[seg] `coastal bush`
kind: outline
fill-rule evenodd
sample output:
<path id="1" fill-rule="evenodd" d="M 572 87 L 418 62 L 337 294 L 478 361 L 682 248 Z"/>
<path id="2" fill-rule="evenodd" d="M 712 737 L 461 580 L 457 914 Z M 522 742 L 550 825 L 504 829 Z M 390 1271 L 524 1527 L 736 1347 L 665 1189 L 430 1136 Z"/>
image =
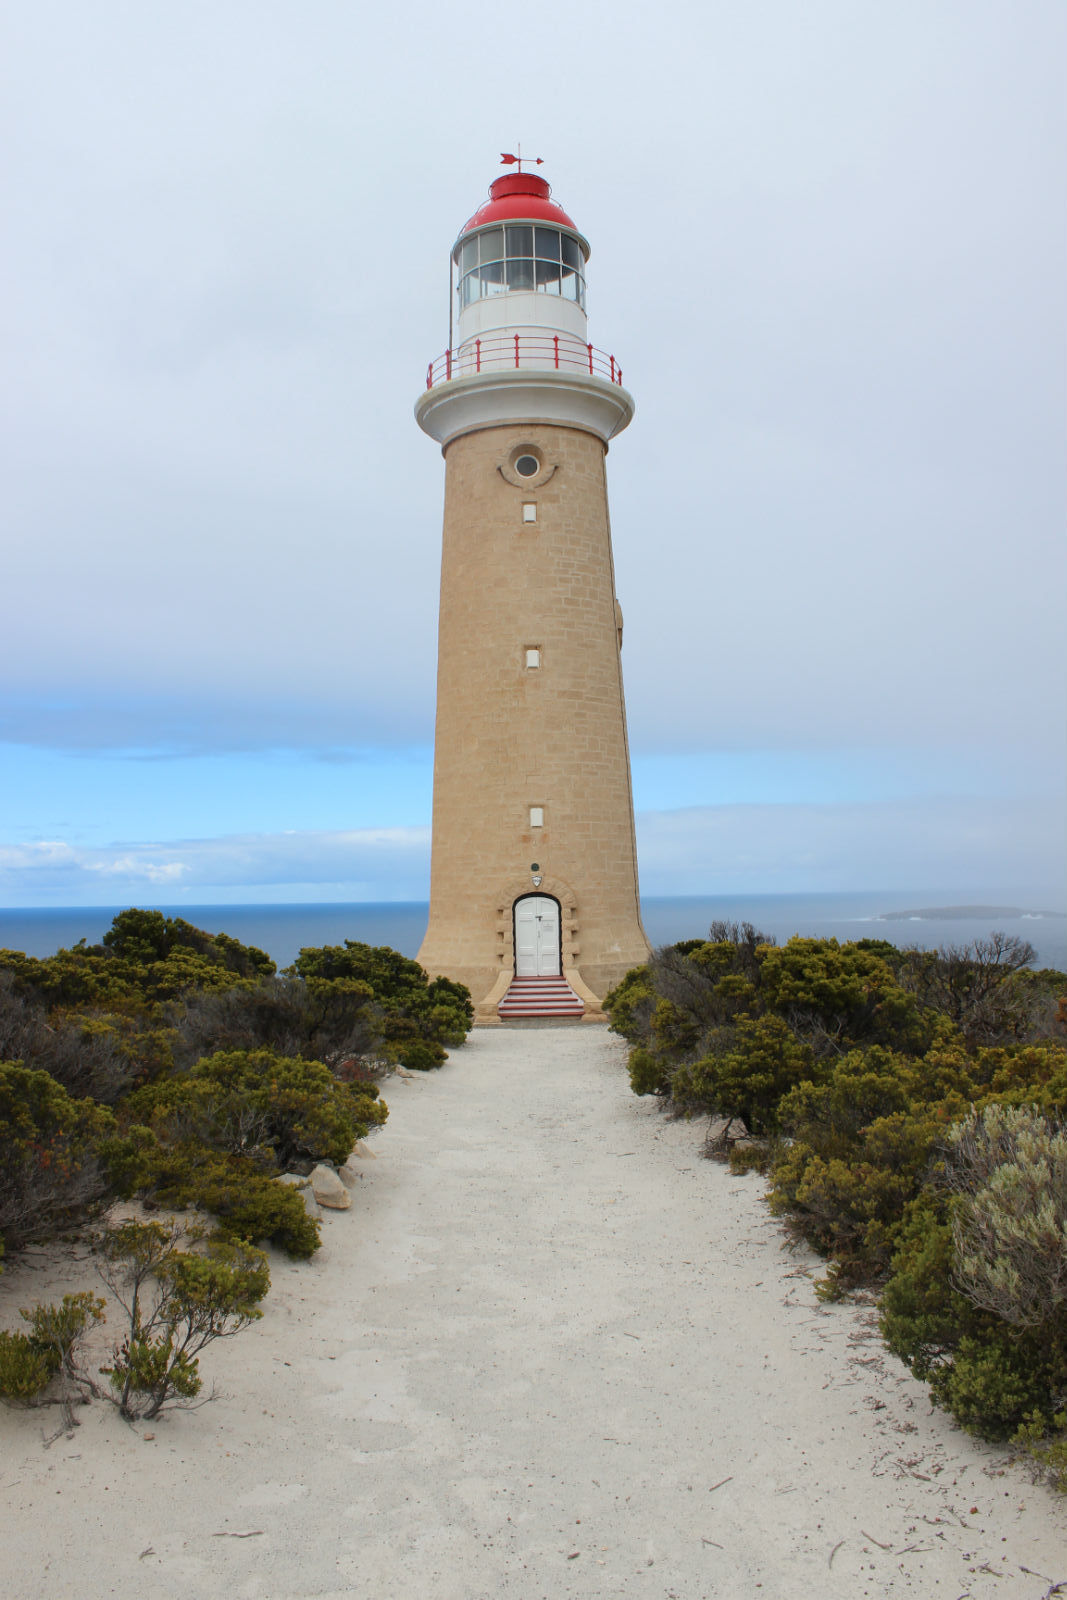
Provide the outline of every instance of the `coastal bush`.
<path id="1" fill-rule="evenodd" d="M 87 1099 L 74 1099 L 47 1072 L 32 1070 L 16 1062 L 0 1064 L 0 1205 L 0 1240 L 7 1251 L 48 1235 L 82 1216 L 108 1196 L 108 1184 L 100 1149 L 116 1127 L 111 1111 Z"/>
<path id="2" fill-rule="evenodd" d="M 1056 1412 L 1056 1379 L 1033 1339 L 976 1305 L 956 1287 L 952 1223 L 945 1205 L 924 1193 L 904 1226 L 881 1299 L 881 1327 L 887 1346 L 930 1386 L 932 1398 L 966 1429 L 988 1439 L 1008 1440 L 1029 1417 L 1032 1430 L 1038 1417 L 1047 1432 Z"/>
<path id="3" fill-rule="evenodd" d="M 320 1246 L 320 1228 L 297 1189 L 277 1180 L 283 1170 L 309 1171 L 319 1161 L 339 1165 L 388 1115 L 375 1080 L 398 1063 L 423 1071 L 440 1065 L 473 1025 L 473 1009 L 467 988 L 444 977 L 434 979 L 395 951 L 355 943 L 305 950 L 281 976 L 265 952 L 152 910 L 132 908 L 117 915 L 98 945 L 79 944 L 42 959 L 0 949 L 0 1256 L 88 1218 L 117 1199 L 139 1198 L 146 1208 L 194 1209 L 214 1219 L 216 1241 L 188 1254 L 144 1234 L 123 1271 L 146 1272 L 154 1285 L 153 1333 L 132 1327 L 110 1368 L 120 1407 L 131 1416 L 199 1393 L 195 1353 L 204 1330 L 218 1338 L 222 1324 L 193 1322 L 207 1304 L 243 1318 L 258 1292 L 253 1245 L 266 1239 L 296 1258 L 309 1258 Z M 57 1356 L 64 1319 L 79 1316 L 77 1295 L 57 1307 L 37 1307 L 31 1331 L 0 1335 L 0 1391 L 12 1399 L 52 1398 L 63 1373 L 69 1400 L 73 1357 Z M 186 1320 L 179 1328 L 172 1315 L 180 1303 Z"/>
<path id="4" fill-rule="evenodd" d="M 955 1124 L 944 1139 L 941 1182 L 903 1236 L 883 1298 L 882 1326 L 888 1345 L 930 1384 L 934 1398 L 965 1428 L 991 1438 L 1017 1438 L 1054 1481 L 1063 1441 L 1062 1405 L 1067 1395 L 1067 1135 L 1034 1108 L 1005 1106 L 993 1101 Z"/>
<path id="5" fill-rule="evenodd" d="M 128 1097 L 128 1111 L 133 1118 L 148 1125 L 165 1141 L 176 1145 L 193 1142 L 234 1155 L 257 1154 L 283 1171 L 324 1161 L 343 1164 L 356 1142 L 386 1120 L 387 1108 L 373 1082 L 343 1082 L 322 1063 L 278 1055 L 268 1050 L 219 1052 L 196 1061 L 184 1075 L 160 1080 Z"/>
<path id="6" fill-rule="evenodd" d="M 945 1182 L 960 1198 L 952 1214 L 956 1285 L 967 1298 L 1015 1327 L 1047 1331 L 1049 1338 L 1061 1342 L 1067 1380 L 1067 1133 L 1032 1107 L 989 1104 L 952 1128 L 949 1132 Z"/>
<path id="7" fill-rule="evenodd" d="M 192 1403 L 200 1393 L 199 1354 L 210 1342 L 235 1335 L 261 1316 L 259 1305 L 269 1289 L 269 1271 L 264 1253 L 246 1245 L 186 1234 L 177 1224 L 126 1222 L 105 1231 L 101 1241 L 102 1276 L 128 1317 L 122 1342 L 115 1347 L 109 1366 L 100 1369 L 110 1382 L 107 1392 L 89 1380 L 92 1393 L 111 1399 L 126 1419 L 151 1418 L 163 1410 Z M 178 1248 L 186 1237 L 198 1246 L 193 1251 Z"/>
<path id="8" fill-rule="evenodd" d="M 935 1036 L 934 1017 L 898 984 L 886 960 L 870 951 L 836 941 L 793 937 L 785 946 L 765 951 L 761 964 L 763 1001 L 766 1008 L 786 1020 L 797 1035 L 809 1042 L 817 1055 L 831 1055 L 869 1042 L 920 1053 L 930 1046 Z"/>
<path id="9" fill-rule="evenodd" d="M 657 1094 L 671 1110 L 743 1118 L 759 1142 L 742 1144 L 733 1169 L 767 1172 L 771 1207 L 793 1237 L 812 1245 L 828 1262 L 820 1294 L 837 1295 L 861 1285 L 882 1286 L 882 1335 L 963 1426 L 991 1438 L 1015 1438 L 1050 1480 L 1067 1479 L 1064 1416 L 1067 1385 L 1067 1057 L 1063 1044 L 1067 976 L 1029 970 L 1030 946 L 997 933 L 965 950 L 907 951 L 874 939 L 851 944 L 796 938 L 776 947 L 745 925 L 715 929 L 708 942 L 684 941 L 630 972 L 605 1001 L 614 1029 L 628 1039 L 630 1083 L 637 1094 Z"/>
<path id="10" fill-rule="evenodd" d="M 353 1058 L 374 1066 L 381 1055 L 382 1033 L 379 1008 L 371 985 L 355 980 L 303 980 L 297 977 L 280 975 L 222 990 L 193 992 L 183 997 L 181 1008 L 174 1014 L 178 1036 L 178 1058 L 182 1066 L 219 1050 L 271 1050 L 280 1055 L 323 1061 L 330 1065 Z"/>
<path id="11" fill-rule="evenodd" d="M 1038 1412 L 1028 1415 L 1013 1435 L 1012 1442 L 1028 1459 L 1036 1478 L 1046 1480 L 1051 1487 L 1062 1493 L 1067 1493 L 1067 1408 L 1054 1416 L 1050 1423 Z"/>
<path id="12" fill-rule="evenodd" d="M 898 981 L 926 1007 L 951 1019 L 969 1046 L 1019 1039 L 1035 1020 L 1035 1001 L 1042 986 L 1034 983 L 1036 974 L 1023 972 L 1032 965 L 1035 953 L 1029 942 L 996 931 L 984 940 L 976 940 L 968 947 L 948 945 L 936 950 L 909 949 L 900 953 L 895 965 Z"/>
<path id="13" fill-rule="evenodd" d="M 610 1017 L 611 1029 L 635 1046 L 647 1037 L 649 1018 L 657 1000 L 651 960 L 647 965 L 630 970 L 605 998 L 603 1004 Z M 634 1088 L 636 1093 L 652 1092 Z"/>
<path id="14" fill-rule="evenodd" d="M 418 965 L 392 950 L 354 943 L 302 950 L 295 964 L 280 978 L 267 954 L 221 933 L 211 934 L 161 912 L 132 908 L 117 915 L 99 945 L 80 944 L 42 959 L 0 950 L 0 1055 L 49 1071 L 72 1092 L 114 1104 L 129 1090 L 222 1049 L 267 1050 L 337 1066 L 353 1059 L 372 1072 L 389 1069 L 415 1040 L 431 1048 L 417 1053 L 424 1066 L 446 1058 L 436 1052 L 462 1044 L 474 1018 L 467 988 L 441 976 L 431 981 Z"/>
<path id="15" fill-rule="evenodd" d="M 68 1408 L 81 1387 L 79 1380 L 81 1343 L 91 1324 L 105 1319 L 105 1300 L 91 1293 L 65 1295 L 60 1305 L 42 1305 L 20 1311 L 20 1316 L 30 1327 L 29 1333 L 0 1332 L 0 1399 L 9 1405 L 24 1406 L 43 1404 L 47 1392 L 58 1376 L 65 1380 L 62 1392 L 53 1398 Z"/>
<path id="16" fill-rule="evenodd" d="M 296 1259 L 307 1259 L 321 1246 L 319 1221 L 309 1215 L 296 1188 L 276 1181 L 274 1164 L 259 1163 L 247 1155 L 227 1155 L 192 1141 L 176 1145 L 161 1144 L 148 1128 L 134 1128 L 113 1142 L 107 1153 L 115 1190 L 126 1199 L 137 1195 L 145 1204 L 180 1211 L 193 1207 L 214 1216 L 220 1236 L 249 1243 L 268 1241 Z"/>
<path id="17" fill-rule="evenodd" d="M 399 1050 L 399 1064 L 408 1069 L 420 1071 L 428 1071 L 440 1066 L 447 1058 L 447 1053 L 441 1045 L 430 1041 L 416 1039 L 403 1044 Z"/>
<path id="18" fill-rule="evenodd" d="M 462 1044 L 473 1022 L 473 1007 L 466 987 L 441 976 L 431 981 L 419 964 L 386 947 L 374 947 L 346 939 L 342 946 L 304 947 L 288 971 L 328 996 L 336 984 L 365 985 L 373 998 L 380 1043 L 386 1061 L 402 1061 L 404 1051 L 416 1040 L 441 1046 Z M 447 1058 L 443 1051 L 437 1064 Z"/>
<path id="19" fill-rule="evenodd" d="M 73 1098 L 90 1097 L 101 1103 L 113 1104 L 136 1079 L 138 1069 L 124 1036 L 125 1018 L 82 1016 L 73 1013 L 51 1017 L 38 994 L 18 992 L 14 972 L 0 968 L 0 1060 L 20 1060 L 50 1074 Z"/>
<path id="20" fill-rule="evenodd" d="M 0 969 L 11 973 L 18 993 L 36 995 L 50 1011 L 56 1008 L 100 1009 L 131 1013 L 173 999 L 192 989 L 221 989 L 269 975 L 276 969 L 268 954 L 222 934 L 211 935 L 178 918 L 166 918 L 161 912 L 132 908 L 118 914 L 99 945 L 89 946 L 83 941 L 48 958 L 33 958 L 18 952 L 0 951 Z"/>
<path id="21" fill-rule="evenodd" d="M 632 1091 L 638 1095 L 654 1094 L 664 1096 L 671 1094 L 672 1076 L 670 1065 L 657 1056 L 652 1050 L 639 1046 L 630 1051 L 628 1068 Z"/>
<path id="22" fill-rule="evenodd" d="M 81 1348 L 90 1325 L 106 1320 L 106 1300 L 90 1292 L 65 1296 L 60 1306 L 42 1305 L 19 1313 L 29 1325 L 29 1333 L 0 1333 L 0 1399 L 11 1405 L 35 1405 L 52 1398 L 65 1406 L 69 1423 L 73 1399 L 108 1399 L 127 1420 L 150 1419 L 164 1410 L 192 1404 L 202 1391 L 198 1357 L 209 1343 L 235 1335 L 261 1316 L 259 1305 L 269 1289 L 269 1271 L 264 1253 L 247 1245 L 206 1236 L 199 1230 L 186 1231 L 177 1223 L 127 1221 L 104 1230 L 97 1242 L 101 1277 L 125 1314 L 123 1334 L 99 1375 L 109 1380 L 103 1387 L 88 1370 Z M 63 1380 L 59 1394 L 49 1395 L 57 1379 Z"/>
<path id="23" fill-rule="evenodd" d="M 103 950 L 128 974 L 131 982 L 160 999 L 171 998 L 188 988 L 219 988 L 273 974 L 276 965 L 266 953 L 223 934 L 213 935 L 197 928 L 180 918 L 167 918 L 160 911 L 132 908 L 117 914 L 102 941 Z"/>
<path id="24" fill-rule="evenodd" d="M 778 1104 L 790 1090 L 803 1082 L 822 1075 L 810 1044 L 800 1041 L 783 1019 L 769 1014 L 756 1018 L 743 1015 L 738 1017 L 730 1049 L 678 1068 L 670 1079 L 671 1099 L 682 1108 L 742 1117 L 752 1132 L 769 1133 L 778 1129 Z"/>

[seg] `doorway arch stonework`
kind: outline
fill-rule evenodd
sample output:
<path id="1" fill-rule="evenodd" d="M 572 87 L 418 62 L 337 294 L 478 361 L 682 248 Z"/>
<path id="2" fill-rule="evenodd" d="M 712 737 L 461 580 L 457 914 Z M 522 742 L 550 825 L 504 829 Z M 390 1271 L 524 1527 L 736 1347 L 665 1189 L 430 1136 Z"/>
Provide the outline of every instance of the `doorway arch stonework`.
<path id="1" fill-rule="evenodd" d="M 506 993 L 515 974 L 514 907 L 516 901 L 531 894 L 544 894 L 556 900 L 560 908 L 560 935 L 562 975 L 586 1006 L 584 1020 L 602 1022 L 606 1019 L 598 998 L 583 980 L 579 968 L 581 953 L 581 930 L 577 898 L 569 882 L 545 873 L 535 886 L 529 873 L 512 879 L 501 886 L 496 902 L 496 954 L 497 976 L 490 992 L 476 1008 L 476 1021 L 482 1024 L 499 1022 L 497 1006 Z"/>

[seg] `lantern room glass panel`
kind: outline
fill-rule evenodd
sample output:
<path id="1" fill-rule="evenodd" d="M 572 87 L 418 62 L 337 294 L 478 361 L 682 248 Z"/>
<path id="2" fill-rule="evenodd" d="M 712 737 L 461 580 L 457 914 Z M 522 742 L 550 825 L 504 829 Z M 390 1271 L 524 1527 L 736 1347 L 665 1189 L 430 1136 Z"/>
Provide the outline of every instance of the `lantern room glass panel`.
<path id="1" fill-rule="evenodd" d="M 533 255 L 533 227 L 523 225 L 521 226 L 509 226 L 505 229 L 506 234 L 507 254 L 508 258 L 528 257 Z"/>
<path id="2" fill-rule="evenodd" d="M 479 250 L 481 262 L 494 261 L 502 259 L 504 252 L 504 234 L 501 228 L 487 230 L 478 237 Z"/>
<path id="3" fill-rule="evenodd" d="M 561 236 L 558 230 L 540 227 L 536 227 L 535 232 L 535 255 L 542 260 L 558 261 L 560 257 Z"/>
<path id="4" fill-rule="evenodd" d="M 536 286 L 539 291 L 559 295 L 561 291 L 560 274 L 561 270 L 558 261 L 547 261 L 538 259 L 535 263 Z"/>
<path id="5" fill-rule="evenodd" d="M 509 256 L 507 263 L 507 285 L 509 290 L 520 292 L 533 290 L 535 286 L 534 281 L 534 263 L 531 258 L 521 257 L 513 257 Z"/>

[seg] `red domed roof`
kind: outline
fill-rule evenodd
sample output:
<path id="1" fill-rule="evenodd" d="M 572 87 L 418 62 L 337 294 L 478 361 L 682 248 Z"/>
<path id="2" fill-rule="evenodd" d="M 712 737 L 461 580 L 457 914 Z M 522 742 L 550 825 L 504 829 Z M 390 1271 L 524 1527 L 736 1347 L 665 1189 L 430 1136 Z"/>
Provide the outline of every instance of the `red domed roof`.
<path id="1" fill-rule="evenodd" d="M 574 233 L 583 242 L 584 252 L 588 257 L 588 247 L 568 214 L 555 202 L 550 199 L 550 187 L 546 180 L 532 173 L 508 173 L 497 178 L 490 186 L 490 197 L 469 219 L 460 231 L 459 238 L 474 230 L 496 223 L 515 220 L 543 221 Z"/>

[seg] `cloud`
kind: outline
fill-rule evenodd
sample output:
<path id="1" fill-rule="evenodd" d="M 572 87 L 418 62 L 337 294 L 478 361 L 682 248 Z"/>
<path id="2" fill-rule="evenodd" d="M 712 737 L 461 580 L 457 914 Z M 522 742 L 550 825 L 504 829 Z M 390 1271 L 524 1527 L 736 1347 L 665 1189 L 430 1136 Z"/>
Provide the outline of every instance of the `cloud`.
<path id="1" fill-rule="evenodd" d="M 703 806 L 640 813 L 637 822 L 641 884 L 645 895 L 818 892 L 860 888 L 955 889 L 988 893 L 999 887 L 1045 889 L 1051 909 L 1059 904 L 1065 864 L 1058 805 L 1002 797 L 845 804 L 770 804 Z M 97 904 L 104 881 L 110 902 L 143 898 L 145 885 L 163 886 L 192 903 L 287 900 L 422 901 L 428 897 L 430 838 L 428 826 L 345 830 L 300 830 L 84 848 L 56 839 L 0 849 L 0 902 L 10 906 Z"/>
<path id="2" fill-rule="evenodd" d="M 21 881 L 45 881 L 49 879 L 69 882 L 73 887 L 84 873 L 134 882 L 175 883 L 191 870 L 187 863 L 172 859 L 155 859 L 144 849 L 131 849 L 117 857 L 104 850 L 77 849 L 64 841 L 38 841 L 18 846 L 0 846 L 0 886 L 6 882 L 16 885 Z"/>
<path id="3" fill-rule="evenodd" d="M 946 798 L 848 804 L 728 805 L 645 812 L 636 819 L 642 891 L 652 894 L 833 891 L 857 888 L 951 888 L 988 892 L 997 886 L 1045 886 L 1051 908 L 1061 904 L 1067 859 L 1059 800 L 1032 801 L 1005 796 Z"/>
<path id="4" fill-rule="evenodd" d="M 98 903 L 103 880 L 112 900 L 138 900 L 146 884 L 165 885 L 192 901 L 256 899 L 420 900 L 426 896 L 429 873 L 429 828 L 415 827 L 225 835 L 217 838 L 82 848 L 63 841 L 43 841 L 0 849 L 0 902 L 10 906 L 38 904 L 73 905 Z"/>

